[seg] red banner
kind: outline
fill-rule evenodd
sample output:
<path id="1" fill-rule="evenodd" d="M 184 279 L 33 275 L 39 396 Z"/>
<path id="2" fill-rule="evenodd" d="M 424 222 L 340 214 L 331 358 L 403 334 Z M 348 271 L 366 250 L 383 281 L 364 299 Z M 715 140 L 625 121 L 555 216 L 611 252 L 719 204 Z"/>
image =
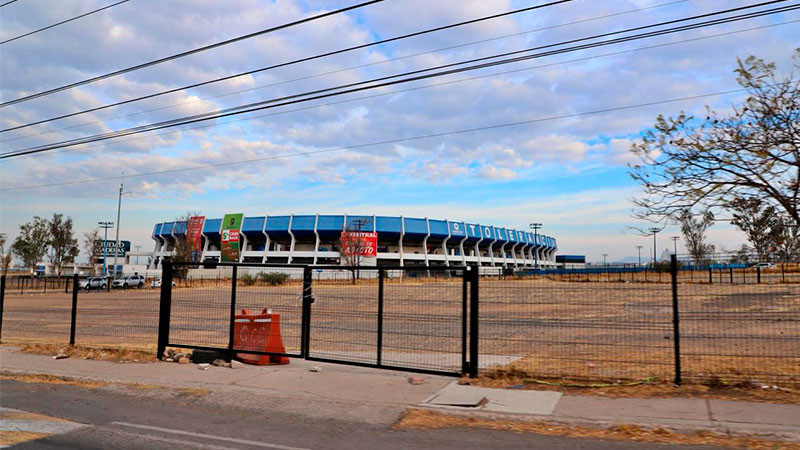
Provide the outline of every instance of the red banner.
<path id="1" fill-rule="evenodd" d="M 377 232 L 349 232 L 345 231 L 341 233 L 342 253 L 344 255 L 355 255 L 360 254 L 360 256 L 373 257 L 377 256 Z"/>
<path id="2" fill-rule="evenodd" d="M 204 216 L 197 216 L 189 218 L 186 229 L 187 243 L 191 252 L 199 252 L 202 250 L 201 245 L 201 235 L 205 218 Z"/>

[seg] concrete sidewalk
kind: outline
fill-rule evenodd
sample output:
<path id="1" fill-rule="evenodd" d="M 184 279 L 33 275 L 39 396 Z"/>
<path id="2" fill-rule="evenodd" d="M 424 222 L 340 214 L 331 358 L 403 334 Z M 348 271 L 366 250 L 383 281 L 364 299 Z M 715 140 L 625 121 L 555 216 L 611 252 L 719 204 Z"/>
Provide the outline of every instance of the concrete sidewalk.
<path id="1" fill-rule="evenodd" d="M 305 416 L 342 417 L 373 423 L 392 423 L 409 407 L 431 408 L 454 414 L 518 420 L 539 420 L 562 424 L 605 427 L 620 424 L 630 424 L 679 430 L 709 430 L 715 432 L 800 442 L 800 405 L 773 404 L 706 399 L 656 398 L 645 399 L 566 395 L 557 392 L 492 389 L 459 385 L 452 378 L 424 375 L 424 384 L 412 385 L 406 373 L 292 359 L 288 366 L 245 366 L 234 369 L 215 367 L 200 371 L 195 364 L 183 365 L 172 363 L 119 363 L 71 358 L 55 360 L 48 356 L 19 353 L 14 347 L 2 346 L 0 350 L 0 371 L 13 374 L 46 374 L 117 383 L 135 383 L 173 388 L 200 388 L 210 391 L 207 401 L 233 401 L 244 406 L 267 405 Z M 310 371 L 317 366 L 322 371 Z"/>

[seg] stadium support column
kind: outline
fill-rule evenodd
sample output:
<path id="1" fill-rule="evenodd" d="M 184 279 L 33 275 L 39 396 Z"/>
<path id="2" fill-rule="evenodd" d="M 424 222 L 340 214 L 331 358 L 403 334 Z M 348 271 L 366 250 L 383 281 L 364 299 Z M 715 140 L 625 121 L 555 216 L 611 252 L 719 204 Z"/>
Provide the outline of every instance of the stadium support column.
<path id="1" fill-rule="evenodd" d="M 318 230 L 319 215 L 317 212 L 315 219 L 314 231 L 315 237 L 315 244 L 314 251 L 313 264 L 317 264 L 318 257 L 318 253 L 320 241 Z"/>
<path id="2" fill-rule="evenodd" d="M 516 252 L 516 248 L 519 244 L 519 242 L 517 242 L 512 246 L 511 251 L 512 256 L 513 260 L 513 263 L 515 268 L 518 268 L 518 261 Z"/>
<path id="3" fill-rule="evenodd" d="M 445 265 L 449 267 L 449 257 L 448 250 L 446 244 L 448 240 L 449 240 L 451 236 L 450 225 L 448 220 L 445 220 L 448 232 L 448 237 L 443 240 L 442 247 L 445 258 Z"/>
<path id="4" fill-rule="evenodd" d="M 403 242 L 405 231 L 404 220 L 404 216 L 400 216 L 401 224 L 401 229 L 400 238 L 398 244 L 399 248 L 400 266 L 404 266 L 404 255 Z"/>
<path id="5" fill-rule="evenodd" d="M 287 262 L 289 264 L 293 263 L 292 262 L 295 246 L 295 237 L 291 230 L 293 222 L 293 218 L 294 214 L 290 215 L 289 223 L 287 229 L 288 233 L 290 236 L 290 245 L 289 254 Z"/>
<path id="6" fill-rule="evenodd" d="M 430 235 L 430 227 L 429 220 L 427 217 L 425 218 L 427 229 L 427 234 L 424 239 L 423 242 L 423 252 L 424 256 L 425 266 L 428 267 L 429 265 L 427 246 L 427 242 Z"/>
<path id="7" fill-rule="evenodd" d="M 268 252 L 270 251 L 270 247 L 271 241 L 266 229 L 268 218 L 268 214 L 265 214 L 264 224 L 262 229 L 262 233 L 265 237 L 265 243 L 264 250 L 262 258 L 262 263 L 266 263 L 268 259 Z"/>
<path id="8" fill-rule="evenodd" d="M 477 240 L 475 244 L 475 250 L 477 258 L 477 264 L 479 267 L 482 266 L 482 260 L 479 245 L 483 240 L 483 233 L 482 228 L 480 224 L 478 224 L 478 233 L 480 237 L 481 238 Z"/>
<path id="9" fill-rule="evenodd" d="M 463 223 L 464 227 L 464 232 L 465 236 L 464 237 L 459 243 L 459 249 L 461 254 L 462 260 L 462 265 L 467 266 L 466 253 L 464 247 L 464 243 L 468 238 L 468 234 L 467 230 L 466 225 L 467 224 Z"/>

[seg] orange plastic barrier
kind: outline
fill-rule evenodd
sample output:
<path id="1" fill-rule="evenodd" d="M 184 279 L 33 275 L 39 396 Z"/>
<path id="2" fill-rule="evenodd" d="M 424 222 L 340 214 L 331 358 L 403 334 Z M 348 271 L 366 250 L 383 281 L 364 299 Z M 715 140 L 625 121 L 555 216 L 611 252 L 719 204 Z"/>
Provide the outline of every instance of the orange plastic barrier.
<path id="1" fill-rule="evenodd" d="M 235 349 L 280 353 L 286 353 L 282 341 L 280 329 L 280 314 L 268 312 L 265 308 L 261 313 L 253 314 L 248 309 L 243 309 L 240 315 L 235 315 L 234 329 L 235 343 Z M 243 353 L 237 353 L 237 357 L 245 363 L 257 365 L 280 364 L 289 364 L 289 358 L 285 356 L 269 355 L 258 355 Z"/>

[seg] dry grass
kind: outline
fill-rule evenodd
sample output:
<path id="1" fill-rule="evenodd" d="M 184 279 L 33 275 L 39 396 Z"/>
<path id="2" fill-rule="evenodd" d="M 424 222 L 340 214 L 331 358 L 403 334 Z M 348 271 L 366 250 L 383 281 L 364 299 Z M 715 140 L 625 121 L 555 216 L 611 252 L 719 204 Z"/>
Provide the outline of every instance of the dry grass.
<path id="1" fill-rule="evenodd" d="M 7 380 L 28 383 L 46 384 L 55 385 L 64 385 L 75 386 L 90 389 L 100 388 L 109 384 L 105 382 L 82 379 L 78 379 L 70 377 L 58 376 L 42 374 L 16 374 L 2 373 L 0 376 L 0 380 Z"/>
<path id="2" fill-rule="evenodd" d="M 746 437 L 734 437 L 721 435 L 706 431 L 700 431 L 693 433 L 679 433 L 659 428 L 645 428 L 633 425 L 619 425 L 608 428 L 592 428 L 581 426 L 569 426 L 553 424 L 539 421 L 535 422 L 525 422 L 506 420 L 493 420 L 481 418 L 450 415 L 428 410 L 411 409 L 395 425 L 394 429 L 435 429 L 456 427 L 461 428 L 480 428 L 547 435 L 597 439 L 605 439 L 657 443 L 691 445 L 710 445 L 724 447 L 762 450 L 771 449 L 800 449 L 800 444 L 796 443 L 778 442 Z"/>
<path id="3" fill-rule="evenodd" d="M 705 384 L 684 384 L 676 387 L 669 380 L 647 379 L 632 385 L 622 383 L 584 382 L 559 379 L 555 380 L 531 380 L 523 374 L 496 371 L 475 379 L 461 379 L 461 383 L 493 388 L 508 388 L 514 385 L 514 389 L 531 390 L 556 391 L 571 395 L 577 395 L 634 398 L 702 398 L 784 404 L 800 404 L 800 390 L 779 387 L 773 388 L 771 384 L 767 389 L 745 382 L 730 384 L 713 383 Z"/>
<path id="4" fill-rule="evenodd" d="M 81 346 L 68 346 L 53 344 L 32 343 L 21 346 L 21 351 L 26 353 L 48 355 L 55 355 L 62 351 L 72 358 L 120 362 L 133 362 L 140 363 L 157 361 L 155 357 L 155 352 L 144 352 L 136 350 L 115 348 L 104 348 Z"/>

